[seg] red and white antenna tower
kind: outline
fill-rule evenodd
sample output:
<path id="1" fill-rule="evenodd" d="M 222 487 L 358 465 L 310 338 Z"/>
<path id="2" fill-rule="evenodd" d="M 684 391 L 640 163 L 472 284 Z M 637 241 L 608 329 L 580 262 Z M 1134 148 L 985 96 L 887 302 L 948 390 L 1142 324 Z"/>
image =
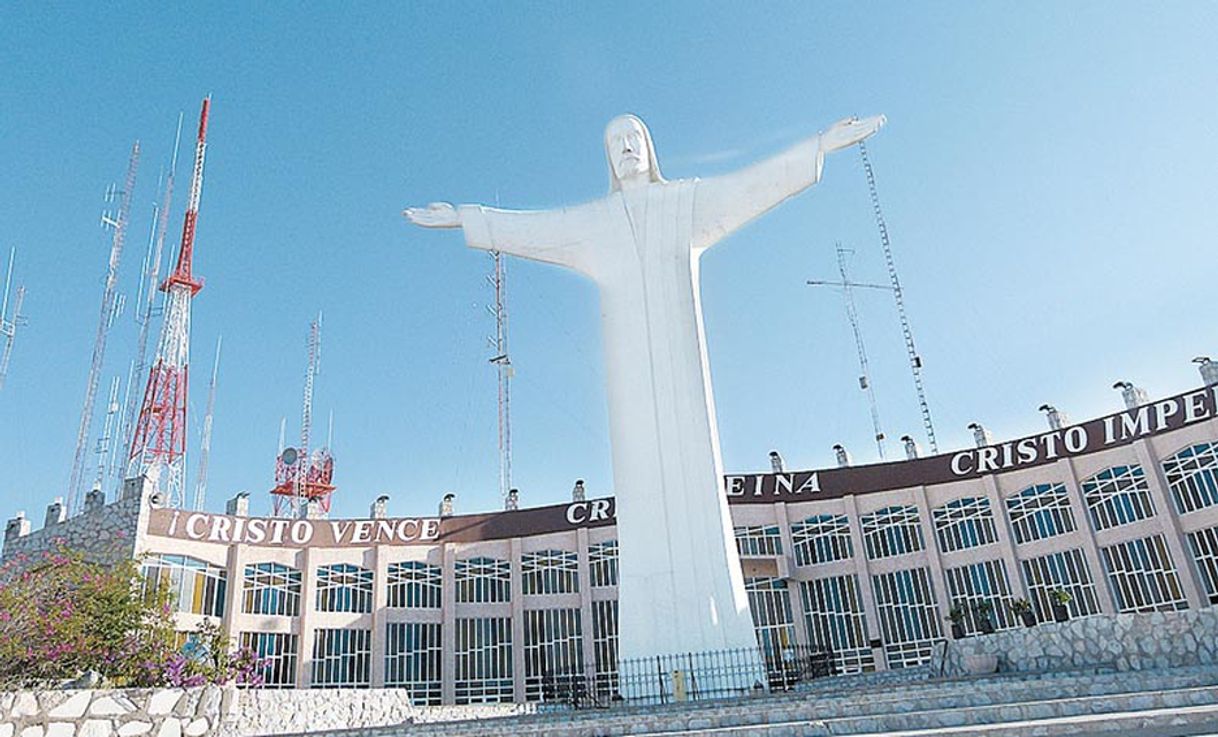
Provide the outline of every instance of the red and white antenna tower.
<path id="1" fill-rule="evenodd" d="M 116 215 L 102 214 L 102 225 L 113 228 L 112 242 L 98 326 L 94 345 L 72 468 L 67 491 L 67 508 L 70 513 L 78 510 L 83 498 L 80 488 L 84 478 L 88 439 L 103 365 L 108 333 L 115 314 L 115 294 L 118 277 L 118 270 L 125 238 L 131 202 L 139 160 L 140 146 L 137 140 L 132 148 L 123 191 L 115 192 L 113 188 L 106 194 L 109 201 L 119 197 L 119 206 Z"/>
<path id="2" fill-rule="evenodd" d="M 144 476 L 164 498 L 167 505 L 176 508 L 186 506 L 184 493 L 186 465 L 188 382 L 191 302 L 204 283 L 192 275 L 193 249 L 202 183 L 210 96 L 203 100 L 197 138 L 193 173 L 176 268 L 159 287 L 167 294 L 165 316 L 128 458 L 128 478 Z"/>
<path id="3" fill-rule="evenodd" d="M 331 495 L 335 489 L 333 482 L 333 458 L 329 448 L 324 447 L 310 453 L 311 427 L 314 381 L 317 374 L 321 353 L 321 324 L 322 318 L 321 313 L 311 324 L 308 342 L 308 363 L 304 387 L 300 447 L 282 449 L 276 463 L 275 487 L 271 490 L 275 516 L 300 517 L 308 501 L 318 501 L 322 512 L 329 512 Z"/>
<path id="4" fill-rule="evenodd" d="M 17 328 L 25 324 L 25 319 L 21 312 L 25 294 L 25 287 L 19 285 L 14 299 L 12 313 L 9 312 L 9 298 L 15 254 L 15 248 L 10 251 L 10 255 L 2 302 L 0 302 L 0 336 L 4 341 L 3 348 L 0 352 L 0 390 L 4 386 L 15 340 Z"/>

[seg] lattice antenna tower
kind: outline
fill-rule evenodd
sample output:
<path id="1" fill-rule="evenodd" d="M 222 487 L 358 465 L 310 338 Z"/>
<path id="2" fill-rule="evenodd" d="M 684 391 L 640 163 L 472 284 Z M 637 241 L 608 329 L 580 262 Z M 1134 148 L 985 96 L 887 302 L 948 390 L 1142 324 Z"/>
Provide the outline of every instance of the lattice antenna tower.
<path id="1" fill-rule="evenodd" d="M 496 334 L 487 340 L 495 355 L 489 361 L 497 368 L 498 386 L 498 423 L 499 483 L 501 499 L 506 507 L 509 503 L 509 496 L 512 486 L 511 476 L 512 468 L 510 399 L 511 395 L 511 380 L 514 374 L 508 347 L 508 314 L 506 296 L 506 264 L 501 253 L 495 251 L 490 254 L 493 261 L 493 269 L 486 279 L 493 290 L 495 303 L 487 309 L 495 320 Z"/>
<path id="2" fill-rule="evenodd" d="M 861 288 L 891 291 L 890 286 L 852 281 L 849 277 L 846 256 L 854 252 L 837 243 L 836 250 L 840 281 L 814 280 L 806 281 L 809 286 L 831 286 L 841 290 L 856 346 L 860 371 L 859 382 L 860 388 L 867 393 L 875 440 L 880 459 L 885 459 L 885 437 L 880 421 L 879 412 L 869 368 L 869 363 L 858 317 L 856 303 L 854 297 L 854 289 Z"/>
<path id="3" fill-rule="evenodd" d="M 26 319 L 21 312 L 25 294 L 25 286 L 19 285 L 12 303 L 12 312 L 8 311 L 15 256 L 15 247 L 10 250 L 10 256 L 6 273 L 3 297 L 0 303 L 0 337 L 4 340 L 3 347 L 0 351 L 0 390 L 4 386 L 18 327 L 26 325 Z"/>
<path id="4" fill-rule="evenodd" d="M 203 100 L 197 137 L 193 172 L 176 267 L 158 288 L 167 294 L 165 315 L 128 456 L 128 478 L 143 476 L 163 498 L 167 507 L 180 508 L 185 506 L 188 386 L 191 302 L 204 283 L 193 275 L 193 251 L 201 193 L 210 100 L 209 96 Z"/>
<path id="5" fill-rule="evenodd" d="M 118 425 L 115 429 L 117 446 L 112 445 L 111 451 L 107 455 L 110 464 L 104 477 L 98 480 L 97 486 L 102 489 L 119 487 L 126 458 L 125 452 L 118 452 L 115 447 L 125 450 L 128 446 L 128 440 L 124 429 L 125 419 L 125 409 L 133 400 L 133 386 L 139 378 L 136 367 L 136 363 L 134 359 L 129 362 L 126 385 L 122 402 L 119 406 L 120 415 L 118 419 Z"/>
<path id="6" fill-rule="evenodd" d="M 306 488 L 310 466 L 310 450 L 314 384 L 319 368 L 321 356 L 321 335 L 322 315 L 319 311 L 318 317 L 311 322 L 308 343 L 308 362 L 305 379 L 302 408 L 301 439 L 292 502 L 292 514 L 297 517 L 306 503 Z"/>
<path id="7" fill-rule="evenodd" d="M 114 433 L 116 432 L 115 422 L 121 408 L 118 400 L 118 396 L 121 384 L 121 377 L 117 375 L 112 378 L 107 401 L 105 418 L 102 433 L 97 440 L 95 452 L 98 458 L 98 464 L 93 487 L 100 489 L 104 487 L 112 453 L 117 455 Z"/>
<path id="8" fill-rule="evenodd" d="M 153 319 L 160 315 L 161 307 L 158 291 L 165 239 L 168 229 L 176 175 L 183 117 L 180 112 L 176 128 L 174 147 L 168 172 L 157 185 L 162 197 L 158 206 L 154 201 L 152 222 L 133 316 L 139 327 L 136 356 L 133 366 L 132 377 L 143 377 L 147 369 L 147 343 Z M 122 447 L 131 448 L 139 406 L 140 394 L 128 391 L 128 396 L 124 403 L 124 413 L 122 431 Z M 120 454 L 114 454 L 115 466 L 120 462 Z M 116 475 L 122 472 L 116 468 Z"/>
<path id="9" fill-rule="evenodd" d="M 70 514 L 78 511 L 83 499 L 80 488 L 84 478 L 88 439 L 105 354 L 108 332 L 114 316 L 116 286 L 140 155 L 140 146 L 137 140 L 132 147 L 123 189 L 118 191 L 112 184 L 107 193 L 106 202 L 113 203 L 117 200 L 118 208 L 116 213 L 104 212 L 101 219 L 103 226 L 112 229 L 112 239 L 105 284 L 78 433 L 67 493 L 67 508 Z"/>
<path id="10" fill-rule="evenodd" d="M 208 396 L 201 437 L 199 468 L 196 483 L 193 507 L 195 511 L 202 511 L 205 503 L 213 422 L 215 399 L 222 344 L 222 336 L 218 336 L 212 373 L 208 390 Z"/>
<path id="11" fill-rule="evenodd" d="M 922 360 L 916 349 L 913 334 L 904 304 L 902 291 L 892 252 L 889 234 L 877 191 L 874 174 L 865 143 L 861 140 L 858 145 L 868 186 L 870 198 L 890 279 L 891 288 L 895 301 L 926 434 L 932 453 L 938 453 L 938 448 L 929 406 L 926 398 L 922 377 Z"/>

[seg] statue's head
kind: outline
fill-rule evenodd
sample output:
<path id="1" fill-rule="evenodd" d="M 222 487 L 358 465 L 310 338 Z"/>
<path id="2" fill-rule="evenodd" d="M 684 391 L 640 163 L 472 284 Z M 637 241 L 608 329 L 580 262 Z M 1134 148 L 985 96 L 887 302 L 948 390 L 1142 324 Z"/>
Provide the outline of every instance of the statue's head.
<path id="1" fill-rule="evenodd" d="M 663 181 L 659 168 L 651 135 L 645 124 L 636 116 L 627 114 L 616 117 L 607 125 L 604 136 L 605 148 L 610 170 L 610 183 L 612 192 L 638 185 Z"/>

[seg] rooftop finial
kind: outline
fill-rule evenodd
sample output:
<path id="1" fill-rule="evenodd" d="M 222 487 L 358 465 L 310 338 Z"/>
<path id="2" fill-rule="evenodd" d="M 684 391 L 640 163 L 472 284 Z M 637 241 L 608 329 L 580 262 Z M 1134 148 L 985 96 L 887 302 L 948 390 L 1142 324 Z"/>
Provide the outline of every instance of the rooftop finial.
<path id="1" fill-rule="evenodd" d="M 1127 409 L 1135 409 L 1149 402 L 1148 394 L 1145 390 L 1127 381 L 1119 381 L 1113 384 L 1113 388 L 1120 390 Z"/>
<path id="2" fill-rule="evenodd" d="M 968 425 L 968 429 L 973 430 L 974 439 L 975 443 L 978 448 L 984 447 L 992 444 L 992 435 L 986 428 L 979 423 L 975 422 Z"/>
<path id="3" fill-rule="evenodd" d="M 1197 364 L 1204 384 L 1207 386 L 1214 386 L 1218 385 L 1218 362 L 1213 361 L 1209 356 L 1200 356 L 1193 359 L 1193 363 Z"/>
<path id="4" fill-rule="evenodd" d="M 1065 414 L 1052 405 L 1046 403 L 1041 405 L 1038 409 L 1046 414 L 1046 417 L 1050 427 L 1053 430 L 1061 430 L 1067 424 L 1067 418 Z"/>

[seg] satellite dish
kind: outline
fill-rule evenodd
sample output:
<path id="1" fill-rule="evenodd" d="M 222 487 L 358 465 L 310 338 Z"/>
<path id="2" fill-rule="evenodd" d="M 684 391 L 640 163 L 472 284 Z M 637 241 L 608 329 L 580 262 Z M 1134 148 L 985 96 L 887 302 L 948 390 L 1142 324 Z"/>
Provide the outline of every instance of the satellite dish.
<path id="1" fill-rule="evenodd" d="M 291 466 L 295 465 L 298 459 L 298 451 L 294 448 L 289 447 L 284 450 L 280 458 L 282 462 L 285 466 Z"/>

